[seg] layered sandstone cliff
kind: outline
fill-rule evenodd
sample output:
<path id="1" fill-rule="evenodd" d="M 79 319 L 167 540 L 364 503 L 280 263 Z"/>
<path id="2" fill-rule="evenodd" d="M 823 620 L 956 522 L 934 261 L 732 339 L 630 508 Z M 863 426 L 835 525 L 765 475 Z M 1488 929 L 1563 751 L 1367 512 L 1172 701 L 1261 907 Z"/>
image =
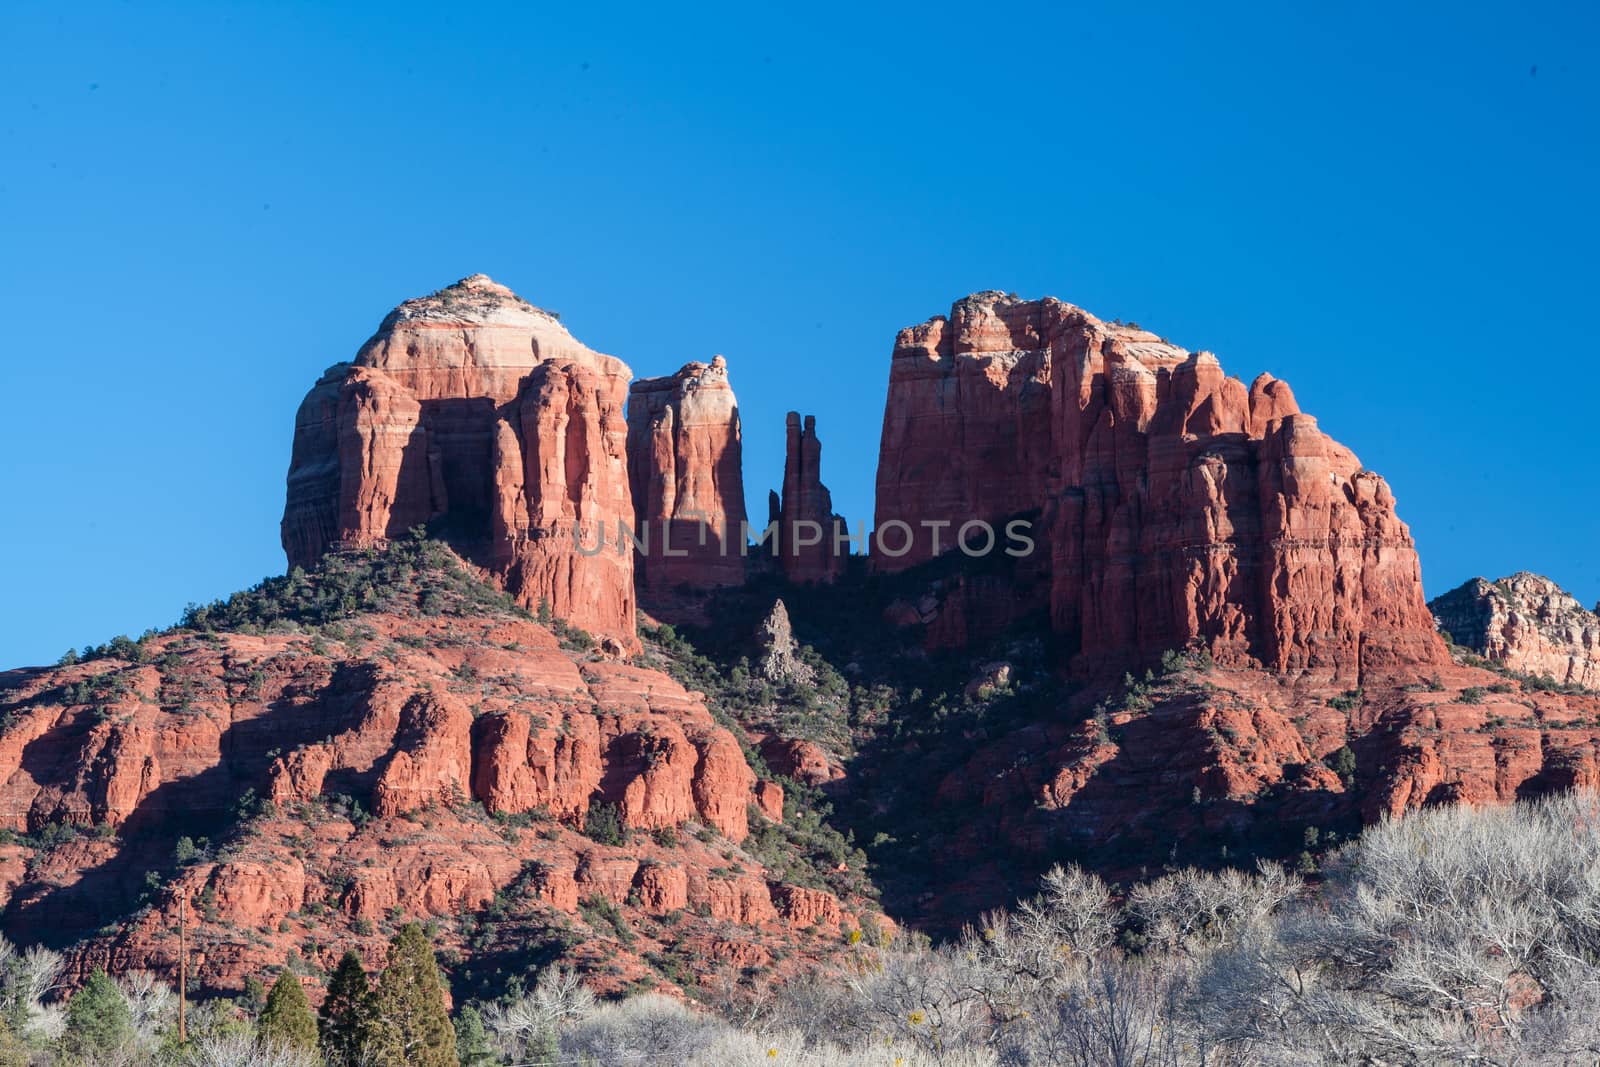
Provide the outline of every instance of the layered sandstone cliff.
<path id="1" fill-rule="evenodd" d="M 1549 579 L 1526 571 L 1492 582 L 1478 577 L 1429 602 L 1441 630 L 1449 633 L 1455 643 L 1513 671 L 1551 679 L 1558 683 L 1600 689 L 1600 618 Z"/>
<path id="2" fill-rule="evenodd" d="M 634 568 L 641 595 L 658 597 L 681 585 L 698 589 L 739 585 L 745 579 L 744 526 L 747 520 L 743 486 L 741 430 L 737 400 L 729 382 L 726 361 L 720 354 L 709 363 L 691 361 L 671 376 L 643 379 L 632 383 L 627 408 L 629 469 L 633 506 L 640 540 Z"/>
<path id="3" fill-rule="evenodd" d="M 297 415 L 281 538 L 291 567 L 311 567 L 330 547 L 377 545 L 424 524 L 490 573 L 526 606 L 548 605 L 559 618 L 634 648 L 633 555 L 616 550 L 617 523 L 634 524 L 627 474 L 624 405 L 630 372 L 620 360 L 583 347 L 555 318 L 482 275 L 474 275 L 431 295 L 402 303 L 350 362 L 331 367 L 306 397 Z"/>
<path id="4" fill-rule="evenodd" d="M 189 981 L 216 991 L 277 968 L 293 949 L 326 972 L 347 944 L 374 955 L 402 920 L 436 921 L 441 946 L 468 953 L 513 954 L 583 920 L 580 903 L 600 898 L 619 909 L 637 941 L 601 925 L 566 947 L 581 962 L 589 954 L 599 986 L 655 977 L 642 956 L 675 945 L 709 965 L 759 965 L 815 954 L 801 943 L 799 925 L 854 925 L 858 907 L 823 891 L 809 909 L 796 908 L 797 892 L 740 847 L 757 822 L 782 819 L 782 790 L 754 774 L 735 734 L 714 720 L 702 698 L 660 671 L 587 652 L 505 605 L 435 547 L 407 541 L 376 553 L 336 556 L 326 570 L 275 582 L 194 615 L 195 627 L 148 638 L 124 652 L 62 667 L 0 672 L 0 824 L 0 918 L 9 937 L 67 948 L 78 977 L 94 966 L 171 974 L 178 907 L 187 900 L 192 942 L 204 948 Z M 341 608 L 344 590 L 373 589 L 369 608 Z"/>
<path id="5" fill-rule="evenodd" d="M 1449 663 L 1432 669 L 1426 681 L 1402 685 L 1380 681 L 1353 690 L 1257 670 L 1201 666 L 1191 657 L 1188 667 L 1121 690 L 1093 690 L 1030 721 L 972 743 L 971 732 L 949 738 L 943 761 L 930 759 L 925 737 L 885 755 L 865 773 L 853 772 L 853 788 L 890 822 L 903 808 L 922 813 L 930 829 L 953 828 L 926 849 L 935 868 L 960 873 L 898 917 L 952 927 L 1022 888 L 1016 873 L 1043 870 L 1065 854 L 1112 877 L 1134 878 L 1164 862 L 1250 866 L 1257 856 L 1291 860 L 1375 821 L 1446 803 L 1503 804 L 1573 788 L 1600 786 L 1600 701 L 1591 695 L 1551 693 L 1517 684 L 1489 671 Z M 936 795 L 899 784 L 938 773 Z"/>
<path id="6" fill-rule="evenodd" d="M 1444 662 L 1423 595 L 1416 550 L 1387 485 L 1301 412 L 1287 385 L 1264 374 L 1250 386 L 1226 376 L 1212 353 L 1187 351 L 1135 326 L 1108 323 L 1066 303 L 984 292 L 957 302 L 949 315 L 900 332 L 893 355 L 877 482 L 877 527 L 898 519 L 918 532 L 910 550 L 894 558 L 875 550 L 874 567 L 898 571 L 934 555 L 930 529 L 943 525 L 946 541 L 972 519 L 997 524 L 1017 515 L 1030 520 L 1048 571 L 1048 606 L 1054 632 L 1091 667 L 1151 658 L 1170 648 L 1202 647 L 1223 662 L 1352 677 L 1364 670 Z"/>

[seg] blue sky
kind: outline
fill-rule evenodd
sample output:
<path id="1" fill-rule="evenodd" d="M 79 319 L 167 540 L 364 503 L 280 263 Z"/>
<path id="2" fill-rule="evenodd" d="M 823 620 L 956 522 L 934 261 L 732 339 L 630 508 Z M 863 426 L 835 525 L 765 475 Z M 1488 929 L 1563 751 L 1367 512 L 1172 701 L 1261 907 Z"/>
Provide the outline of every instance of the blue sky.
<path id="1" fill-rule="evenodd" d="M 283 569 L 277 530 L 295 406 L 323 367 L 350 357 L 394 303 L 481 270 L 561 315 L 578 337 L 649 375 L 725 353 L 746 421 L 746 481 L 755 511 L 781 474 L 784 411 L 817 415 L 827 481 L 846 516 L 867 519 L 892 335 L 978 288 L 1056 296 L 1215 352 L 1246 382 L 1263 369 L 1290 380 L 1303 407 L 1391 482 L 1419 542 L 1430 596 L 1480 572 L 1545 571 L 1592 605 L 1600 596 L 1595 310 L 1600 24 L 1594 5 L 1144 5 L 595 7 L 352 5 L 23 4 L 0 13 L 0 275 L 9 315 L 0 340 L 0 551 L 0 667 L 54 660 L 65 648 L 172 622 L 186 602 L 220 596 Z"/>

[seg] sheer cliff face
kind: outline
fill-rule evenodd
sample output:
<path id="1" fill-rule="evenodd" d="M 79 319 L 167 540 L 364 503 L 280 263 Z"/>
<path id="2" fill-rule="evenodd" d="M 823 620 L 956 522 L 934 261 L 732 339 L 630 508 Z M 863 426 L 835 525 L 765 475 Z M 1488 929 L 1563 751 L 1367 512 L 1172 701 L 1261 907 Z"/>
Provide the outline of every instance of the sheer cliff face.
<path id="1" fill-rule="evenodd" d="M 1048 560 L 1052 628 L 1091 665 L 1153 656 L 1166 649 L 1200 644 L 1224 662 L 1352 676 L 1363 669 L 1443 661 L 1424 600 L 1416 551 L 1386 483 L 1301 413 L 1287 385 L 1264 375 L 1249 387 L 1225 374 L 1211 353 L 1186 351 L 1136 327 L 1109 323 L 1054 299 L 1027 301 L 989 291 L 958 301 L 950 315 L 900 332 L 893 359 L 878 475 L 877 526 L 895 518 L 913 525 L 1033 516 Z M 920 531 L 912 551 L 895 560 L 875 554 L 875 567 L 894 570 L 928 559 L 933 545 Z"/>
<path id="2" fill-rule="evenodd" d="M 632 555 L 615 551 L 617 522 L 634 523 L 626 466 L 625 402 L 629 372 L 621 360 L 594 352 L 575 340 L 557 320 L 480 274 L 426 297 L 405 302 L 390 314 L 352 362 L 332 367 L 308 394 L 297 416 L 282 536 L 290 566 L 310 567 L 334 544 L 371 545 L 404 535 L 412 526 L 427 524 L 472 562 L 488 570 L 527 607 L 547 602 L 558 616 L 630 648 L 635 645 Z M 591 555 L 579 550 L 575 526 L 590 551 L 604 527 L 606 548 Z"/>
<path id="3" fill-rule="evenodd" d="M 992 520 L 1039 508 L 1044 502 L 1046 474 L 1052 458 L 1049 439 L 1051 395 L 1049 358 L 1039 332 L 1037 307 L 986 294 L 956 303 L 949 319 L 938 317 L 899 332 L 893 353 L 876 484 L 875 529 L 897 521 L 911 525 L 914 535 L 898 558 L 876 553 L 872 562 L 878 570 L 899 570 L 928 560 L 936 554 L 934 538 L 920 524 L 945 521 L 953 530 L 972 518 Z M 951 546 L 951 534 L 941 533 L 940 547 Z"/>
<path id="4" fill-rule="evenodd" d="M 1550 579 L 1526 571 L 1492 582 L 1478 577 L 1429 602 L 1442 630 L 1450 633 L 1455 643 L 1513 671 L 1591 689 L 1600 688 L 1600 615 L 1587 609 Z"/>
<path id="5" fill-rule="evenodd" d="M 633 507 L 642 541 L 635 563 L 639 588 L 647 594 L 663 594 L 682 584 L 698 588 L 739 585 L 744 581 L 743 525 L 747 520 L 742 477 L 742 441 L 738 407 L 722 355 L 708 363 L 691 361 L 671 376 L 638 380 L 630 390 L 627 413 L 629 470 Z"/>

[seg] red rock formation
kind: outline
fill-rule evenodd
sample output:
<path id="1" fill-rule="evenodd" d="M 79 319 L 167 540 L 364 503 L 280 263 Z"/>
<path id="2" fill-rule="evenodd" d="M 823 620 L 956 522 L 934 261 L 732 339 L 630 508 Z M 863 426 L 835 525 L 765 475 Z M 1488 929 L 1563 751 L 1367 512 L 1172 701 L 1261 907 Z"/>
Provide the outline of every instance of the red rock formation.
<path id="1" fill-rule="evenodd" d="M 795 886 L 781 886 L 772 894 L 784 918 L 798 927 L 821 926 L 837 928 L 843 920 L 843 914 L 835 897 L 824 891 Z"/>
<path id="2" fill-rule="evenodd" d="M 1430 602 L 1431 611 L 1455 643 L 1513 671 L 1544 677 L 1559 683 L 1600 689 L 1600 614 L 1585 610 L 1578 601 L 1548 579 L 1526 571 L 1492 582 L 1478 577 Z"/>
<path id="3" fill-rule="evenodd" d="M 762 781 L 757 784 L 755 792 L 756 802 L 763 815 L 771 821 L 779 823 L 783 821 L 784 792 L 781 785 L 772 781 Z"/>
<path id="4" fill-rule="evenodd" d="M 743 487 L 741 431 L 736 398 L 729 384 L 725 359 L 719 354 L 710 363 L 690 362 L 672 376 L 637 380 L 630 389 L 627 412 L 629 469 L 634 513 L 641 545 L 634 564 L 641 592 L 659 597 L 682 583 L 697 588 L 741 585 L 745 576 L 744 554 L 746 513 Z"/>
<path id="5" fill-rule="evenodd" d="M 547 601 L 555 614 L 587 630 L 611 637 L 629 650 L 637 648 L 631 554 L 619 540 L 619 525 L 630 528 L 634 522 L 625 466 L 626 429 L 619 396 L 620 382 L 579 363 L 545 363 L 529 372 L 515 410 L 497 425 L 493 461 L 496 505 L 491 517 L 491 571 L 520 602 L 531 607 Z"/>
<path id="6" fill-rule="evenodd" d="M 107 658 L 59 668 L 0 672 L 0 825 L 41 838 L 0 847 L 0 909 L 6 932 L 49 930 L 80 974 L 97 965 L 171 971 L 170 934 L 180 899 L 188 899 L 192 936 L 208 947 L 194 982 L 233 990 L 311 939 L 326 947 L 325 969 L 346 943 L 377 951 L 395 916 L 440 919 L 444 942 L 470 952 L 457 920 L 497 901 L 497 925 L 523 915 L 532 932 L 577 920 L 580 900 L 599 895 L 621 907 L 640 938 L 638 946 L 612 945 L 624 982 L 647 972 L 642 955 L 670 943 L 710 953 L 712 942 L 744 940 L 766 955 L 816 958 L 795 935 L 819 919 L 810 911 L 785 920 L 772 899 L 784 887 L 741 847 L 752 803 L 781 820 L 782 789 L 756 780 L 734 735 L 713 719 L 702 698 L 659 671 L 567 649 L 543 625 L 502 611 L 454 607 L 419 615 L 416 593 L 404 592 L 393 607 L 354 615 L 325 637 L 292 629 L 264 634 L 176 632 L 146 640 L 139 663 Z M 607 845 L 583 835 L 597 804 L 608 805 L 628 839 Z M 173 868 L 174 845 L 181 835 L 214 843 L 186 866 Z M 693 929 L 671 929 L 651 919 L 699 909 Z M 166 879 L 141 907 L 146 870 Z M 458 588 L 467 573 L 459 567 L 433 588 Z M 240 809 L 252 794 L 271 805 Z"/>
<path id="7" fill-rule="evenodd" d="M 811 741 L 773 736 L 762 741 L 760 751 L 763 759 L 775 773 L 812 785 L 822 785 L 844 777 L 844 772 L 821 745 Z"/>
<path id="8" fill-rule="evenodd" d="M 350 363 L 332 367 L 309 393 L 298 412 L 281 536 L 291 566 L 310 567 L 332 546 L 380 544 L 424 523 L 531 607 L 546 601 L 559 617 L 635 649 L 632 554 L 616 550 L 617 523 L 634 524 L 625 460 L 626 427 L 622 409 L 630 372 L 620 360 L 588 350 L 553 317 L 479 274 L 426 297 L 405 302 L 393 311 Z M 590 555 L 577 546 L 593 549 L 604 528 L 607 547 Z"/>
<path id="9" fill-rule="evenodd" d="M 937 925 L 959 926 L 989 902 L 1027 888 L 1026 874 L 1069 854 L 1113 877 L 1139 877 L 1144 866 L 1239 861 L 1241 851 L 1293 859 L 1304 845 L 1333 830 L 1347 836 L 1364 824 L 1439 803 L 1505 803 L 1600 780 L 1600 697 L 1539 691 L 1485 670 L 1448 663 L 1432 667 L 1427 681 L 1405 684 L 1370 673 L 1364 689 L 1350 689 L 1311 676 L 1217 667 L 1191 656 L 1187 666 L 1124 691 L 1089 688 L 1042 715 L 974 745 L 972 732 L 953 737 L 938 764 L 926 764 L 925 740 L 881 756 L 871 768 L 852 765 L 850 787 L 879 806 L 934 766 L 947 765 L 932 799 L 911 785 L 918 809 L 935 811 L 932 824 L 959 827 L 930 857 L 938 869 L 959 872 L 925 900 L 912 902 L 908 914 Z"/>
<path id="10" fill-rule="evenodd" d="M 802 583 L 832 582 L 841 574 L 849 551 L 848 531 L 844 518 L 833 513 L 831 495 L 820 479 L 821 444 L 816 434 L 814 416 L 806 416 L 803 421 L 797 412 L 789 412 L 786 418 L 786 452 L 783 491 L 769 519 L 777 524 L 777 550 L 784 574 L 791 582 Z"/>
<path id="11" fill-rule="evenodd" d="M 875 531 L 897 521 L 909 525 L 909 535 L 885 532 L 887 547 L 902 554 L 885 553 L 874 543 L 872 563 L 877 570 L 894 571 L 928 561 L 942 550 L 949 550 L 961 525 L 974 518 L 991 520 L 1039 509 L 1046 496 L 1046 473 L 1050 465 L 1051 365 L 1032 306 L 990 292 L 956 302 L 949 319 L 938 317 L 899 332 L 892 357 L 877 476 Z"/>
<path id="12" fill-rule="evenodd" d="M 642 866 L 635 879 L 635 886 L 638 890 L 641 906 L 653 914 L 664 914 L 686 908 L 689 902 L 687 872 L 681 867 L 670 867 L 655 863 Z"/>
<path id="13" fill-rule="evenodd" d="M 1036 558 L 1022 560 L 1020 571 L 1048 569 L 1048 601 L 1054 629 L 1090 668 L 1150 659 L 1166 649 L 1200 645 L 1224 662 L 1352 677 L 1362 669 L 1438 663 L 1445 657 L 1423 600 L 1416 551 L 1386 484 L 1300 412 L 1288 387 L 1264 374 L 1251 388 L 1225 374 L 1210 352 L 1189 353 L 1137 327 L 1108 323 L 1052 298 L 1033 302 L 989 291 L 958 301 L 950 315 L 900 332 L 892 363 L 878 476 L 877 527 L 906 522 L 917 536 L 898 557 L 874 545 L 873 566 L 893 571 L 931 558 L 938 524 L 946 552 L 970 519 L 1000 527 L 1011 516 L 1035 517 Z M 1031 603 L 1009 604 L 1001 592 L 974 588 L 959 613 L 1017 614 Z M 969 629 L 959 619 L 939 624 L 957 642 Z"/>

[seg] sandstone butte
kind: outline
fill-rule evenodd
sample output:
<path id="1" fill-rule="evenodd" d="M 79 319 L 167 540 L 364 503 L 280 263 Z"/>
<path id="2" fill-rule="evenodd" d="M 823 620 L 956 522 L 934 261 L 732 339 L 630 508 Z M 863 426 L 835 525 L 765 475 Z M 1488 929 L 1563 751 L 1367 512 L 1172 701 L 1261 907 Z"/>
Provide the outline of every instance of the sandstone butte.
<path id="1" fill-rule="evenodd" d="M 656 601 L 682 586 L 699 589 L 741 585 L 745 580 L 745 524 L 747 520 L 743 484 L 741 428 L 737 401 L 729 381 L 726 360 L 719 354 L 709 363 L 691 361 L 671 376 L 641 379 L 632 384 L 628 402 L 628 469 L 634 513 L 640 525 L 641 546 L 635 560 L 635 580 L 641 597 Z"/>
<path id="2" fill-rule="evenodd" d="M 917 582 L 885 605 L 884 615 L 936 649 L 995 649 L 1015 662 L 972 663 L 966 699 L 1008 706 L 997 677 L 1024 694 L 1067 674 L 1067 692 L 1015 725 L 975 727 L 942 743 L 922 736 L 848 768 L 853 791 L 879 808 L 924 817 L 936 868 L 957 873 L 933 896 L 899 902 L 898 919 L 950 928 L 1017 890 L 1015 871 L 1072 856 L 1118 877 L 1138 877 L 1154 862 L 1213 862 L 1244 850 L 1293 856 L 1302 833 L 1353 832 L 1360 824 L 1439 802 L 1497 803 L 1600 780 L 1600 693 L 1550 689 L 1505 673 L 1526 670 L 1583 683 L 1592 632 L 1578 605 L 1528 581 L 1510 602 L 1462 607 L 1474 621 L 1455 638 L 1488 658 L 1450 653 L 1424 600 L 1417 552 L 1387 484 L 1301 411 L 1287 384 L 1264 374 L 1250 385 L 1226 376 L 1211 353 L 1186 351 L 1137 326 L 1105 322 L 1069 304 L 982 292 L 957 302 L 949 314 L 899 332 L 892 357 L 877 479 L 876 528 L 898 519 L 919 533 L 909 552 L 868 557 L 877 573 Z M 1029 521 L 1038 549 L 1001 569 L 963 566 L 953 541 L 969 519 Z M 945 523 L 939 560 L 923 523 Z M 935 798 L 903 781 L 936 778 Z M 1046 652 L 1027 640 L 1047 628 Z"/>
<path id="3" fill-rule="evenodd" d="M 754 820 L 782 820 L 782 789 L 753 773 L 734 734 L 714 721 L 702 699 L 659 670 L 564 646 L 548 628 L 505 608 L 455 601 L 456 584 L 434 582 L 446 599 L 424 610 L 408 589 L 324 628 L 178 629 L 146 639 L 138 656 L 0 673 L 0 712 L 10 724 L 0 739 L 0 896 L 8 934 L 65 946 L 76 977 L 97 966 L 172 976 L 179 903 L 188 901 L 199 988 L 236 991 L 297 952 L 327 971 L 347 944 L 377 963 L 388 931 L 402 918 L 437 921 L 441 948 L 513 958 L 559 939 L 602 989 L 657 976 L 642 957 L 671 946 L 704 972 L 818 958 L 876 912 L 868 902 L 782 881 L 742 848 Z M 626 841 L 593 840 L 580 832 L 603 809 L 632 833 Z M 595 898 L 616 906 L 630 930 L 617 932 L 579 908 Z M 16 837 L 64 825 L 83 832 L 51 846 Z M 179 834 L 211 843 L 195 859 L 174 862 Z M 801 940 L 801 930 L 814 927 L 832 938 Z M 317 590 L 315 571 L 295 587 Z"/>
<path id="4" fill-rule="evenodd" d="M 618 522 L 633 527 L 635 520 L 627 472 L 625 407 L 630 371 L 621 360 L 592 351 L 574 339 L 558 319 L 480 274 L 395 308 L 351 361 L 330 367 L 305 398 L 296 418 L 281 539 L 291 567 L 311 568 L 328 548 L 376 546 L 424 523 L 530 608 L 546 602 L 555 615 L 631 650 L 637 649 L 632 553 L 615 551 Z M 578 537 L 591 550 L 604 538 L 603 551 L 580 552 Z"/>
<path id="5" fill-rule="evenodd" d="M 1558 684 L 1600 690 L 1600 615 L 1587 609 L 1548 578 L 1524 571 L 1492 582 L 1477 577 L 1429 603 L 1442 631 L 1449 633 L 1455 643 L 1511 671 L 1548 679 Z"/>
<path id="6" fill-rule="evenodd" d="M 1055 636 L 1088 669 L 1148 663 L 1167 649 L 1202 647 L 1221 663 L 1357 679 L 1363 670 L 1447 662 L 1423 596 L 1417 553 L 1387 484 L 1301 411 L 1288 385 L 1263 373 L 1251 386 L 1226 375 L 1211 352 L 1189 352 L 1135 326 L 1110 323 L 1054 298 L 1031 301 L 984 291 L 956 302 L 949 314 L 899 332 L 892 357 L 877 478 L 876 527 L 898 519 L 920 533 L 907 552 L 894 558 L 874 548 L 873 566 L 891 572 L 927 561 L 935 553 L 922 523 L 944 523 L 945 549 L 968 520 L 1029 519 L 1039 546 L 1010 583 L 959 582 L 948 594 L 949 616 L 932 627 L 948 643 L 963 643 L 974 624 L 993 630 L 1032 609 L 1047 609 Z"/>

